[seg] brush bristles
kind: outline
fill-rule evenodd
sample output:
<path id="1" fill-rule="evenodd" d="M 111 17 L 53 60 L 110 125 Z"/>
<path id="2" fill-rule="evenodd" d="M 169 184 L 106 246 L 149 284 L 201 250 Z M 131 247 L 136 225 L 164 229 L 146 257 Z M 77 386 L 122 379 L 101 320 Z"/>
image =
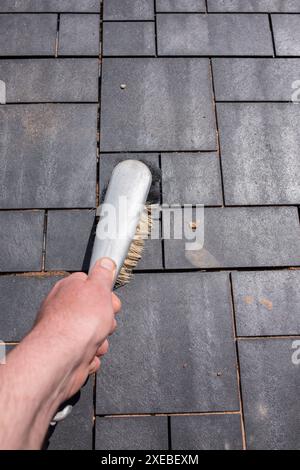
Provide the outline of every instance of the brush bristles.
<path id="1" fill-rule="evenodd" d="M 143 253 L 145 239 L 149 236 L 151 232 L 152 223 L 151 206 L 146 206 L 145 210 L 142 214 L 141 219 L 137 228 L 135 237 L 130 246 L 128 254 L 126 259 L 121 269 L 118 277 L 116 283 L 116 287 L 119 287 L 129 283 L 133 276 L 132 271 L 136 267 L 142 256 L 142 251 Z"/>

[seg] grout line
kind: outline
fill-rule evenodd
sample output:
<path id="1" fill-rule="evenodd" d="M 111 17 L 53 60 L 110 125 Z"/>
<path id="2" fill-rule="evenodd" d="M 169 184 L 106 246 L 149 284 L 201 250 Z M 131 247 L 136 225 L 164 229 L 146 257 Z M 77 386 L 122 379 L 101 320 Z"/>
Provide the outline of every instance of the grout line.
<path id="1" fill-rule="evenodd" d="M 162 267 L 164 270 L 166 266 L 165 257 L 165 241 L 163 237 L 163 221 L 161 216 L 160 218 L 160 233 L 161 239 L 162 259 Z M 160 202 L 162 206 L 164 202 L 163 199 L 163 193 L 162 170 L 162 156 L 160 153 L 158 157 L 159 161 L 159 168 L 161 173 L 160 186 Z"/>
<path id="2" fill-rule="evenodd" d="M 157 27 L 157 13 L 156 0 L 154 0 L 154 18 L 155 40 L 155 57 L 158 57 L 158 44 Z"/>
<path id="3" fill-rule="evenodd" d="M 43 236 L 42 255 L 42 267 L 41 272 L 45 272 L 46 256 L 46 252 L 47 236 L 48 218 L 48 210 L 45 210 L 44 217 L 44 223 Z"/>
<path id="4" fill-rule="evenodd" d="M 230 290 L 231 302 L 232 322 L 234 338 L 236 353 L 237 368 L 236 368 L 238 388 L 238 393 L 240 406 L 241 418 L 241 427 L 243 446 L 243 450 L 247 450 L 247 445 L 245 427 L 244 411 L 243 402 L 242 392 L 241 379 L 241 375 L 239 355 L 238 345 L 237 338 L 237 330 L 236 319 L 234 299 L 233 286 L 231 272 L 229 275 Z"/>
<path id="5" fill-rule="evenodd" d="M 205 5 L 206 13 L 208 14 L 209 13 L 208 4 L 208 0 L 205 0 Z"/>
<path id="6" fill-rule="evenodd" d="M 181 412 L 159 413 L 137 413 L 109 414 L 105 415 L 101 414 L 95 416 L 110 419 L 124 418 L 131 417 L 162 417 L 167 416 L 165 417 L 186 416 L 212 416 L 235 415 L 240 415 L 240 410 L 234 411 L 215 411 L 209 412 L 211 411 L 199 412 Z"/>
<path id="7" fill-rule="evenodd" d="M 271 14 L 269 12 L 268 16 L 270 29 L 272 41 L 272 45 L 273 49 L 274 59 L 276 56 L 276 51 L 275 40 L 273 26 Z"/>
<path id="8" fill-rule="evenodd" d="M 167 416 L 167 420 L 168 434 L 168 450 L 171 451 L 172 449 L 172 433 L 171 420 L 171 416 Z"/>
<path id="9" fill-rule="evenodd" d="M 252 340 L 276 340 L 285 339 L 283 340 L 298 338 L 300 337 L 300 333 L 298 334 L 278 335 L 271 335 L 251 336 L 237 336 L 237 340 L 239 341 Z"/>
<path id="10" fill-rule="evenodd" d="M 225 206 L 225 195 L 224 180 L 223 175 L 222 160 L 221 153 L 220 136 L 218 120 L 217 108 L 216 101 L 216 95 L 214 79 L 213 68 L 212 60 L 210 58 L 209 65 L 210 75 L 211 79 L 212 93 L 213 101 L 213 105 L 215 117 L 216 128 L 216 132 L 218 151 L 220 174 L 221 184 L 222 196 L 223 206 Z"/>

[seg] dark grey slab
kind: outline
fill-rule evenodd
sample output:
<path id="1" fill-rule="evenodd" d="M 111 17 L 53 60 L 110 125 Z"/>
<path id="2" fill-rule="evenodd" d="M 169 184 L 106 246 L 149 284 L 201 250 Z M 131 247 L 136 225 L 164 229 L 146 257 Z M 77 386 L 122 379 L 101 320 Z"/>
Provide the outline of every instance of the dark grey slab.
<path id="1" fill-rule="evenodd" d="M 40 271 L 42 262 L 43 233 L 44 225 L 44 211 L 0 211 L 0 237 L 1 241 L 0 256 L 0 272 L 36 271 Z"/>
<path id="2" fill-rule="evenodd" d="M 300 262 L 300 245 L 298 212 L 296 207 L 244 207 L 239 208 L 204 208 L 204 218 L 196 219 L 199 225 L 195 233 L 194 240 L 200 239 L 201 231 L 204 227 L 204 245 L 202 249 L 194 250 L 188 250 L 186 244 L 189 239 L 170 239 L 164 241 L 166 268 L 219 268 L 279 266 L 298 266 Z M 173 209 L 173 213 L 181 212 L 175 219 L 176 229 L 182 233 L 181 227 L 186 227 L 181 209 Z M 167 227 L 169 217 L 168 210 L 163 210 L 163 227 Z M 171 217 L 171 235 L 173 232 L 173 223 Z M 187 236 L 192 234 L 187 232 Z"/>
<path id="3" fill-rule="evenodd" d="M 293 83 L 299 79 L 300 73 L 300 59 L 262 59 L 258 58 L 252 59 L 233 59 L 227 59 L 217 58 L 213 60 L 213 69 L 216 99 L 224 101 L 291 101 L 295 89 L 292 88 Z"/>
<path id="4" fill-rule="evenodd" d="M 175 273 L 162 274 L 137 274 L 131 283 L 117 292 L 123 303 L 122 313 L 118 319 L 118 329 L 110 341 L 110 350 L 104 359 L 101 373 L 97 376 L 97 414 L 184 412 L 218 410 L 235 410 L 239 408 L 236 384 L 236 362 L 232 332 L 230 297 L 227 274 Z"/>
<path id="5" fill-rule="evenodd" d="M 108 1 L 104 1 L 104 20 L 154 20 L 154 0 L 110 0 Z"/>
<path id="6" fill-rule="evenodd" d="M 100 12 L 100 4 L 99 0 L 1 0 L 0 12 L 81 12 L 79 13 L 88 12 Z"/>
<path id="7" fill-rule="evenodd" d="M 41 304 L 44 299 L 56 282 L 63 278 L 60 276 L 26 276 L 22 275 L 14 276 L 0 276 L 0 335 L 1 339 L 10 342 L 20 341 L 29 331 L 33 325 L 35 319 Z"/>
<path id="8" fill-rule="evenodd" d="M 232 277 L 234 298 L 237 328 L 237 332 L 239 336 L 293 335 L 300 334 L 300 271 L 278 271 L 244 272 L 232 273 Z"/>
<path id="9" fill-rule="evenodd" d="M 252 56 L 264 56 L 273 55 L 273 51 L 272 40 L 268 17 L 267 15 L 257 15 L 221 14 L 217 15 L 195 14 L 157 14 L 157 30 L 158 54 L 170 56 L 182 55 L 187 56 L 201 55 L 208 56 L 216 56 L 220 55 L 239 56 L 247 55 Z"/>
<path id="10" fill-rule="evenodd" d="M 240 415 L 203 415 L 201 416 L 171 416 L 171 423 L 172 450 L 242 450 L 241 420 Z"/>
<path id="11" fill-rule="evenodd" d="M 181 205 L 188 204 L 222 205 L 222 194 L 219 157 L 216 153 L 206 153 L 196 154 L 164 154 L 161 156 L 162 174 L 162 186 L 163 202 L 169 204 L 177 204 Z"/>
<path id="12" fill-rule="evenodd" d="M 93 450 L 93 428 L 94 424 L 93 419 L 94 414 L 93 403 L 93 391 L 94 381 L 93 377 L 90 377 L 87 383 L 82 388 L 79 393 L 70 399 L 67 403 L 73 405 L 72 413 L 64 420 L 56 425 L 56 427 L 50 427 L 46 438 L 44 447 L 50 450 Z"/>
<path id="13" fill-rule="evenodd" d="M 167 417 L 150 416 L 146 417 L 112 418 L 97 418 L 96 423 L 96 450 L 168 450 L 168 422 Z"/>
<path id="14" fill-rule="evenodd" d="M 103 24 L 103 56 L 155 56 L 155 27 L 154 22 L 138 22 L 108 22 Z"/>
<path id="15" fill-rule="evenodd" d="M 98 96 L 99 66 L 97 59 L 11 59 L 0 61 L 0 76 L 6 85 L 6 103 L 17 102 L 98 102 Z"/>
<path id="16" fill-rule="evenodd" d="M 5 56 L 13 56 L 22 55 L 26 56 L 33 55 L 50 55 L 54 56 L 55 50 L 57 26 L 57 15 L 53 14 L 34 15 L 26 14 L 18 14 L 14 15 L 8 14 L 0 14 L 0 55 Z"/>
<path id="17" fill-rule="evenodd" d="M 75 14 L 62 14 L 60 17 L 60 24 L 59 39 L 58 54 L 61 56 L 71 55 L 80 56 L 98 56 L 100 52 L 100 19 L 99 15 L 81 14 L 79 15 Z"/>
<path id="18" fill-rule="evenodd" d="M 300 204 L 300 162 L 299 158 L 300 136 L 300 107 L 294 104 L 276 103 L 241 104 L 217 104 L 225 196 L 225 202 L 230 205 L 241 204 Z"/>
<path id="19" fill-rule="evenodd" d="M 280 339 L 262 340 L 245 340 L 239 341 L 239 351 L 243 400 L 247 445 L 247 449 L 270 450 L 300 450 L 300 403 L 298 398 L 300 385 L 299 362 L 299 353 L 295 347 L 295 339 Z M 300 337 L 297 346 L 299 352 L 300 344 Z"/>
<path id="20" fill-rule="evenodd" d="M 93 227 L 95 220 L 95 210 L 72 210 L 70 211 L 49 211 L 47 221 L 46 258 L 46 270 L 58 270 L 75 271 L 88 270 L 94 232 Z"/>
<path id="21" fill-rule="evenodd" d="M 0 107 L 0 141 L 2 148 L 0 155 L 1 175 L 0 208 L 91 207 L 95 206 L 96 188 L 96 141 L 97 119 L 97 105 L 77 104 L 36 104 L 32 105 L 13 105 Z"/>
<path id="22" fill-rule="evenodd" d="M 208 0 L 208 11 L 211 12 L 275 12 L 288 12 L 292 13 L 296 12 L 300 12 L 300 5 L 298 0 Z"/>
<path id="23" fill-rule="evenodd" d="M 300 15 L 272 15 L 272 19 L 274 35 L 276 54 L 280 56 L 300 56 Z"/>
<path id="24" fill-rule="evenodd" d="M 159 12 L 206 12 L 205 0 L 156 0 L 156 11 Z"/>
<path id="25" fill-rule="evenodd" d="M 159 151 L 174 150 L 178 151 L 201 150 L 216 150 L 215 120 L 213 112 L 211 86 L 208 60 L 203 59 L 104 59 L 102 83 L 101 151 Z"/>

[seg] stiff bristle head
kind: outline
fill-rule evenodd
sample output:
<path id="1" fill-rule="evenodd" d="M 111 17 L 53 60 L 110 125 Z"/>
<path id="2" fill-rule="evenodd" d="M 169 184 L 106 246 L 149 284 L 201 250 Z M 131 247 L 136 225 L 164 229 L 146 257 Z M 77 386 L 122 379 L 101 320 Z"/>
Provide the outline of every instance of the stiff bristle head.
<path id="1" fill-rule="evenodd" d="M 133 275 L 132 272 L 135 267 L 136 267 L 142 256 L 142 251 L 143 253 L 145 239 L 147 239 L 151 232 L 152 222 L 151 207 L 147 205 L 143 212 L 138 226 L 137 227 L 136 234 L 130 246 L 128 254 L 126 259 L 121 269 L 118 277 L 116 283 L 116 287 L 122 286 L 126 284 L 131 280 Z"/>

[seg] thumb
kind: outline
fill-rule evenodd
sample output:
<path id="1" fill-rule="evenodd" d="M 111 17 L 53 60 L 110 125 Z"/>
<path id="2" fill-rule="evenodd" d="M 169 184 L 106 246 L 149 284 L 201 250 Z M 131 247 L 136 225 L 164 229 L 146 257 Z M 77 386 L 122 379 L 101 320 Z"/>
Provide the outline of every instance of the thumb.
<path id="1" fill-rule="evenodd" d="M 112 259 L 108 258 L 101 258 L 96 262 L 91 271 L 89 275 L 89 280 L 98 284 L 104 283 L 111 291 L 114 283 L 114 277 L 116 269 L 116 264 Z"/>

